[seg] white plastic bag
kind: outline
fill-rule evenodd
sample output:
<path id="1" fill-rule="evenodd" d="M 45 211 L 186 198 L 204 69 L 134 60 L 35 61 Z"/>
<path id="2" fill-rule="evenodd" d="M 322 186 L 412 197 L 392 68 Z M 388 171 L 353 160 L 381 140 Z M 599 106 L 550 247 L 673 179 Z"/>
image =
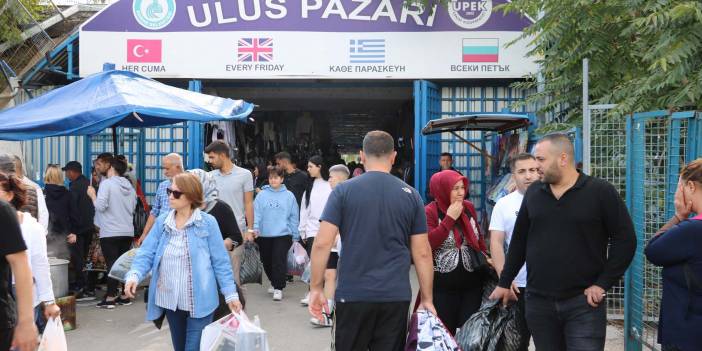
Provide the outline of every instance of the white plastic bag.
<path id="1" fill-rule="evenodd" d="M 308 262 L 303 273 L 301 277 L 301 281 L 308 285 L 310 284 L 311 280 L 311 262 Z"/>
<path id="2" fill-rule="evenodd" d="M 206 326 L 201 335 L 200 348 L 201 351 L 230 350 L 234 350 L 236 339 L 236 330 L 238 327 L 238 321 L 234 318 L 232 314 L 230 314 Z"/>
<path id="3" fill-rule="evenodd" d="M 235 319 L 237 319 L 239 323 L 236 333 L 236 351 L 269 351 L 269 348 L 267 340 L 267 334 L 260 326 L 260 322 L 256 316 L 254 322 L 250 321 L 244 312 L 243 312 L 233 314 Z"/>
<path id="4" fill-rule="evenodd" d="M 39 346 L 38 351 L 67 351 L 67 344 L 65 335 L 63 325 L 60 318 L 50 318 L 47 322 L 47 324 L 42 337 L 41 342 Z"/>
<path id="5" fill-rule="evenodd" d="M 260 328 L 260 324 L 257 315 L 252 323 L 243 311 L 237 314 L 230 314 L 206 326 L 202 333 L 200 347 L 200 351 L 269 351 L 266 332 Z"/>
<path id="6" fill-rule="evenodd" d="M 289 275 L 294 275 L 299 276 L 303 274 L 305 267 L 305 265 L 309 262 L 309 258 L 303 246 L 298 242 L 294 242 L 290 248 L 288 253 L 287 262 L 287 270 Z"/>

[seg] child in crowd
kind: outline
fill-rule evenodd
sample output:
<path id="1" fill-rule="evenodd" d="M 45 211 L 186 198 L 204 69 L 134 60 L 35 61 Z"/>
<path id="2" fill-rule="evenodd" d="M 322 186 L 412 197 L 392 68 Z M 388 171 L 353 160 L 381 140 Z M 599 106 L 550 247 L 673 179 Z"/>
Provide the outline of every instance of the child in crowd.
<path id="1" fill-rule="evenodd" d="M 295 196 L 283 184 L 284 170 L 278 166 L 270 168 L 268 177 L 269 185 L 264 186 L 254 201 L 254 234 L 255 240 L 259 247 L 264 270 L 272 286 L 268 291 L 273 294 L 273 301 L 281 301 L 283 296 L 282 291 L 286 287 L 287 255 L 293 240 L 299 241 L 298 227 L 299 223 L 299 210 Z"/>

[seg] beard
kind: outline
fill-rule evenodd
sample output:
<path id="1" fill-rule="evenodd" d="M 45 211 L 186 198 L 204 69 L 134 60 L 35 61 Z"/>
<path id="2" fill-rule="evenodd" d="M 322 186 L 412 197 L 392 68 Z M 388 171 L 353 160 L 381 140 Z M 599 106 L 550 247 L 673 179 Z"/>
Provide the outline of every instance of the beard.
<path id="1" fill-rule="evenodd" d="M 554 184 L 559 182 L 561 178 L 561 173 L 556 163 L 554 162 L 546 169 L 543 172 L 542 178 L 542 182 L 548 184 Z"/>

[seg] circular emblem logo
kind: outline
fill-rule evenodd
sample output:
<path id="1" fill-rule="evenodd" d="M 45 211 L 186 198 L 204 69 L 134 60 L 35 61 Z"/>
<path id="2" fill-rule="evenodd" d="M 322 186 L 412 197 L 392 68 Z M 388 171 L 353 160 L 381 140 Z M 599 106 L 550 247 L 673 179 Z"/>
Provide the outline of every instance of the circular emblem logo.
<path id="1" fill-rule="evenodd" d="M 145 28 L 152 30 L 162 29 L 171 23 L 175 15 L 176 8 L 176 4 L 175 0 L 133 0 L 133 14 L 138 23 Z"/>
<path id="2" fill-rule="evenodd" d="M 492 0 L 452 0 L 448 7 L 449 14 L 454 23 L 463 28 L 468 29 L 473 29 L 478 28 L 487 22 L 491 15 L 492 11 Z"/>

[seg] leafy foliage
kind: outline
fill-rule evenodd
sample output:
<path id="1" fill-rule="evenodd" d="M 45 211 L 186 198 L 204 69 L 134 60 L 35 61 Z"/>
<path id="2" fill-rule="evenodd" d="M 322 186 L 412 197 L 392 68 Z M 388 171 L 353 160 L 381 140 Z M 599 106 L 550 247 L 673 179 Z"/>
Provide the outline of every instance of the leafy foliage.
<path id="1" fill-rule="evenodd" d="M 47 16 L 47 12 L 52 9 L 47 6 L 41 5 L 39 0 L 0 0 L 0 43 L 4 43 L 17 44 L 21 42 L 21 33 L 34 23 L 34 20 L 40 21 Z"/>
<path id="2" fill-rule="evenodd" d="M 535 58 L 541 65 L 541 82 L 535 75 L 515 85 L 519 88 L 541 88 L 525 103 L 537 103 L 541 113 L 564 113 L 563 120 L 573 122 L 581 118 L 582 92 L 582 58 L 588 58 L 590 63 L 590 103 L 614 103 L 619 106 L 612 112 L 617 115 L 641 111 L 664 109 L 674 110 L 702 108 L 702 2 L 698 0 L 611 0 L 603 1 L 581 0 L 514 0 L 499 7 L 504 12 L 528 13 L 538 20 L 525 31 L 522 38 L 529 40 L 533 45 L 528 55 Z"/>

